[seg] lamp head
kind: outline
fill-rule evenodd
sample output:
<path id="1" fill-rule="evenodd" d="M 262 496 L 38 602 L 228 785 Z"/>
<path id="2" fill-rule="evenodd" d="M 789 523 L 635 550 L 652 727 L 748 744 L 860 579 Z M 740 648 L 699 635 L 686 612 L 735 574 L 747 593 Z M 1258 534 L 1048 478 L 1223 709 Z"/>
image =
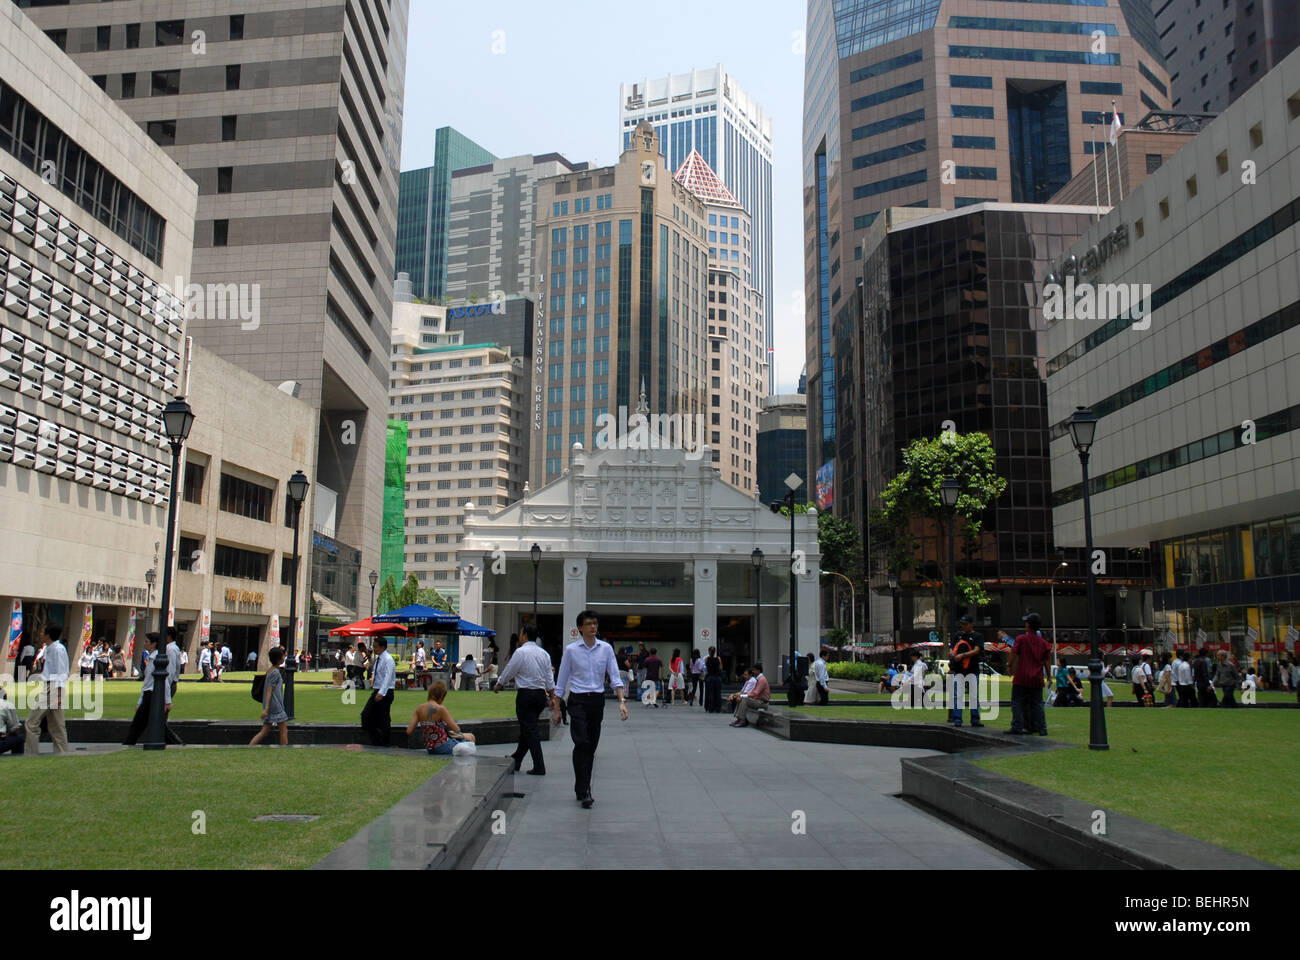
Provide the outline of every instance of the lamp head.
<path id="1" fill-rule="evenodd" d="M 162 413 L 165 432 L 170 442 L 174 445 L 178 446 L 186 440 L 192 427 L 195 417 L 191 408 L 184 398 L 176 397 L 166 405 Z"/>
<path id="2" fill-rule="evenodd" d="M 891 590 L 897 590 L 899 583 L 898 577 L 894 574 L 891 573 L 888 577 L 888 585 Z"/>
<path id="3" fill-rule="evenodd" d="M 949 477 L 943 480 L 940 491 L 942 503 L 945 508 L 951 510 L 955 508 L 960 494 L 960 482 L 954 477 Z"/>
<path id="4" fill-rule="evenodd" d="M 301 470 L 297 470 L 287 483 L 288 492 L 290 499 L 297 505 L 301 505 L 305 498 L 310 484 L 309 480 Z"/>
<path id="5" fill-rule="evenodd" d="M 1126 585 L 1121 585 L 1118 589 L 1118 594 L 1121 600 L 1126 600 L 1129 592 Z"/>
<path id="6" fill-rule="evenodd" d="M 1075 449 L 1082 454 L 1086 454 L 1094 441 L 1098 419 L 1094 413 L 1085 407 L 1079 406 L 1068 422 L 1071 437 Z"/>
<path id="7" fill-rule="evenodd" d="M 530 550 L 530 555 L 532 563 L 536 567 L 539 565 L 542 551 L 540 547 L 537 543 L 534 543 Z"/>
<path id="8" fill-rule="evenodd" d="M 751 554 L 751 561 L 754 568 L 759 569 L 762 567 L 764 559 L 764 553 L 760 548 L 756 547 Z"/>
<path id="9" fill-rule="evenodd" d="M 368 576 L 368 580 L 373 589 L 376 585 L 379 577 L 377 572 L 372 570 Z"/>

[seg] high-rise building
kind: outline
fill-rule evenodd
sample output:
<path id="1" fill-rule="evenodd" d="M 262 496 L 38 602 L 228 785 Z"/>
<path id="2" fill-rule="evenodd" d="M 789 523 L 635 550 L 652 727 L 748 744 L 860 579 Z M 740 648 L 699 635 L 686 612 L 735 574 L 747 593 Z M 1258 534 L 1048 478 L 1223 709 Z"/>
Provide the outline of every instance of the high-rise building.
<path id="1" fill-rule="evenodd" d="M 1137 0 L 1091 0 L 1086 4 L 1017 3 L 1014 11 L 967 0 L 808 0 L 803 131 L 806 329 L 811 475 L 835 457 L 838 420 L 853 413 L 837 406 L 835 322 L 852 322 L 865 232 L 889 206 L 953 209 L 983 201 L 1045 203 L 1104 143 L 1113 108 L 1129 125 L 1151 110 L 1168 110 L 1168 77 L 1149 6 Z"/>
<path id="2" fill-rule="evenodd" d="M 1027 608 L 1043 612 L 1062 559 L 1068 564 L 1055 592 L 1058 621 L 1074 629 L 1087 624 L 1079 586 L 1088 564 L 1076 540 L 1060 558 L 1053 538 L 1046 385 L 1043 367 L 1047 354 L 1042 287 L 1058 256 L 1095 221 L 1095 207 L 1027 204 L 982 204 L 953 212 L 889 208 L 866 233 L 862 270 L 860 342 L 844 354 L 854 361 L 841 367 L 838 400 L 855 415 L 841 422 L 833 481 L 834 511 L 865 531 L 868 510 L 876 506 L 887 483 L 903 469 L 902 452 L 912 440 L 937 437 L 945 430 L 986 433 L 993 443 L 996 473 L 1007 481 L 1006 491 L 984 512 L 982 533 L 972 550 L 957 549 L 957 575 L 981 581 L 991 601 L 974 614 L 985 627 L 1015 622 Z M 935 626 L 933 597 L 948 566 L 944 533 L 926 521 L 911 530 L 919 544 L 919 563 L 899 576 L 904 584 L 900 602 L 904 642 L 914 642 Z M 1142 584 L 1148 572 L 1145 556 L 1114 548 L 1106 556 L 1108 585 Z M 887 595 L 873 601 L 873 631 L 889 631 Z M 873 542 L 877 590 L 884 586 L 884 545 Z M 1103 626 L 1119 626 L 1113 605 L 1101 612 Z"/>
<path id="3" fill-rule="evenodd" d="M 709 414 L 708 437 L 715 463 L 724 481 L 740 490 L 752 493 L 756 480 L 758 411 L 768 386 L 765 319 L 761 295 L 745 277 L 740 265 L 743 251 L 748 250 L 752 231 L 751 218 L 699 153 L 693 149 L 674 177 L 704 202 L 708 224 L 709 263 L 708 320 L 709 358 Z"/>
<path id="4" fill-rule="evenodd" d="M 1118 206 L 1061 252 L 1060 280 L 1119 289 L 1150 284 L 1147 309 L 1067 314 L 1047 326 L 1047 401 L 1054 528 L 1057 542 L 1084 545 L 1082 474 L 1066 424 L 1078 406 L 1087 406 L 1099 418 L 1088 460 L 1093 541 L 1102 546 L 1136 544 L 1149 549 L 1153 595 L 1142 616 L 1167 646 L 1212 643 L 1244 661 L 1297 653 L 1288 628 L 1300 625 L 1300 493 L 1296 488 L 1300 399 L 1292 390 L 1300 380 L 1300 186 L 1293 174 L 1300 160 L 1300 52 L 1294 52 L 1225 110 Z M 1246 160 L 1257 175 L 1251 183 L 1241 183 Z M 1141 612 L 1130 599 L 1129 625 Z"/>
<path id="5" fill-rule="evenodd" d="M 787 489 L 784 481 L 793 473 L 803 478 L 807 460 L 806 396 L 798 394 L 770 396 L 764 400 L 759 416 L 757 435 L 757 478 L 760 501 L 769 504 L 783 499 Z M 805 483 L 795 491 L 796 502 L 806 502 L 811 485 Z"/>
<path id="6" fill-rule="evenodd" d="M 498 158 L 451 127 L 441 127 L 435 133 L 434 166 L 401 172 L 400 178 L 394 275 L 407 273 L 415 296 L 425 300 L 440 300 L 445 297 L 447 258 L 447 235 L 450 219 L 451 185 L 453 172 L 460 169 L 494 163 Z"/>
<path id="7" fill-rule="evenodd" d="M 706 387 L 711 350 L 707 330 L 709 263 L 707 215 L 704 202 L 671 176 L 652 125 L 642 122 L 617 164 L 540 181 L 534 245 L 544 285 L 539 293 L 532 358 L 531 483 L 535 490 L 567 470 L 574 443 L 589 449 L 602 441 L 602 415 L 613 421 L 603 439 L 625 436 L 642 392 L 652 414 L 678 418 L 675 424 L 691 438 L 711 408 Z"/>
<path id="8" fill-rule="evenodd" d="M 537 180 L 585 169 L 587 164 L 572 164 L 557 153 L 536 156 L 523 155 L 452 171 L 449 214 L 445 240 L 445 276 L 444 297 L 448 303 L 481 302 L 535 294 L 537 288 L 532 229 L 535 212 Z"/>
<path id="9" fill-rule="evenodd" d="M 197 191 L 194 182 L 13 5 L 0 10 L 0 264 L 4 294 L 0 320 L 0 507 L 6 547 L 0 559 L 0 604 L 19 617 L 30 641 L 38 642 L 39 620 L 60 624 L 74 658 L 85 627 L 126 650 L 130 637 L 145 631 L 145 611 L 159 596 L 150 591 L 147 574 L 161 571 L 159 544 L 166 540 L 168 495 L 173 489 L 172 460 L 161 417 L 164 404 L 187 388 L 184 305 L 168 288 L 189 272 Z"/>
<path id="10" fill-rule="evenodd" d="M 1173 110 L 1219 114 L 1300 44 L 1300 0 L 1204 0 L 1149 0 L 1166 59 Z"/>
<path id="11" fill-rule="evenodd" d="M 91 4 L 31 5 L 25 10 L 199 185 L 191 280 L 206 290 L 239 288 L 241 310 L 200 311 L 188 320 L 187 331 L 214 353 L 298 396 L 319 411 L 319 429 L 309 454 L 315 514 L 306 520 L 338 547 L 360 553 L 367 565 L 378 564 L 387 403 L 387 376 L 408 6 L 407 0 L 305 6 L 285 0 L 248 0 L 233 13 L 208 11 L 184 0 L 154 0 L 147 4 L 117 0 Z M 355 596 L 356 584 L 340 585 L 339 597 Z"/>
<path id="12" fill-rule="evenodd" d="M 467 342 L 465 331 L 449 328 L 446 307 L 398 301 L 394 306 L 390 393 L 392 416 L 405 422 L 407 429 L 405 496 L 405 575 L 415 574 L 423 586 L 431 586 L 455 602 L 460 590 L 456 552 L 463 535 L 464 505 L 471 502 L 481 515 L 490 515 L 521 497 L 528 467 L 519 439 L 525 430 L 525 357 L 513 355 L 509 347 L 492 342 Z"/>
<path id="13" fill-rule="evenodd" d="M 740 252 L 741 282 L 751 283 L 763 298 L 765 321 L 764 340 L 770 349 L 774 341 L 772 172 L 773 154 L 772 122 L 761 106 L 744 92 L 721 63 L 715 67 L 620 85 L 621 149 L 628 150 L 637 124 L 648 121 L 654 127 L 669 170 L 677 171 L 695 149 L 752 218 L 753 235 Z M 774 391 L 773 365 L 769 365 L 767 392 Z"/>

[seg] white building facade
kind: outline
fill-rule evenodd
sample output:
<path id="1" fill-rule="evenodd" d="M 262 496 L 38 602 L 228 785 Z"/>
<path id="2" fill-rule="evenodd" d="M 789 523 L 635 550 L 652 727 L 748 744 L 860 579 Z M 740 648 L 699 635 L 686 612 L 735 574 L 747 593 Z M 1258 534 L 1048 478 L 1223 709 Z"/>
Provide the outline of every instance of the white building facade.
<path id="1" fill-rule="evenodd" d="M 561 645 L 577 638 L 576 617 L 583 609 L 595 609 L 601 621 L 600 635 L 619 649 L 641 642 L 665 655 L 717 646 L 730 675 L 758 658 L 773 678 L 790 647 L 791 521 L 721 481 L 706 455 L 693 460 L 681 450 L 614 449 L 592 452 L 574 449 L 570 471 L 495 516 L 467 515 L 460 553 L 463 618 L 492 627 L 502 638 L 532 619 L 536 578 L 536 607 L 544 644 L 556 655 Z M 795 516 L 797 649 L 804 652 L 817 643 L 819 618 L 817 512 Z M 754 563 L 754 550 L 762 550 L 761 578 Z M 529 554 L 535 543 L 540 553 L 536 568 Z"/>
<path id="2" fill-rule="evenodd" d="M 713 67 L 620 85 L 620 109 L 621 149 L 627 151 L 639 122 L 652 123 L 669 170 L 678 171 L 694 149 L 698 151 L 752 218 L 752 244 L 748 239 L 740 262 L 746 272 L 752 272 L 752 284 L 761 294 L 765 320 L 764 339 L 769 346 L 773 343 L 773 145 L 772 122 L 758 103 L 748 96 L 721 63 Z M 770 364 L 765 394 L 774 389 Z"/>

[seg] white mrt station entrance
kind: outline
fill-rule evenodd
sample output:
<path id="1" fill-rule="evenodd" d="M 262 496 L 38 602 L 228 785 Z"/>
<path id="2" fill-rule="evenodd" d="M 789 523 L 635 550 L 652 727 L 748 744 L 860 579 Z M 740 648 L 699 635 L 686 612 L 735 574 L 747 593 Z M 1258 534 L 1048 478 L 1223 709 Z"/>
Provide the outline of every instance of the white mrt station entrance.
<path id="1" fill-rule="evenodd" d="M 713 468 L 708 446 L 697 459 L 674 449 L 613 449 L 588 453 L 575 445 L 571 469 L 556 480 L 489 518 L 466 504 L 465 535 L 459 553 L 462 618 L 496 629 L 503 662 L 510 636 L 532 619 L 536 584 L 536 610 L 544 644 L 555 657 L 565 644 L 579 638 L 574 619 L 582 609 L 594 609 L 600 620 L 599 636 L 619 650 L 642 643 L 656 648 L 666 664 L 675 647 L 688 659 L 693 648 L 718 647 L 729 676 L 758 659 L 773 683 L 779 682 L 781 657 L 790 653 L 790 520 L 723 482 Z M 819 557 L 816 510 L 795 517 L 795 549 L 803 552 L 797 575 L 797 648 L 802 654 L 817 643 L 819 621 Z M 762 568 L 754 566 L 754 548 L 762 550 Z M 535 566 L 531 554 L 534 543 L 541 549 Z"/>

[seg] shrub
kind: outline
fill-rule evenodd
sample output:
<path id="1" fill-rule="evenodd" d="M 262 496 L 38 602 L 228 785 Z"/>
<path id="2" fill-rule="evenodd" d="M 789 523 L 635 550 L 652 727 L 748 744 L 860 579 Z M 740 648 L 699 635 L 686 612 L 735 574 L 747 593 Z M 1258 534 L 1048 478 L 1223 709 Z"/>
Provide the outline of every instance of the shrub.
<path id="1" fill-rule="evenodd" d="M 883 677 L 886 668 L 882 665 L 866 663 L 845 661 L 828 664 L 829 675 L 833 678 L 867 682 L 877 682 Z"/>

